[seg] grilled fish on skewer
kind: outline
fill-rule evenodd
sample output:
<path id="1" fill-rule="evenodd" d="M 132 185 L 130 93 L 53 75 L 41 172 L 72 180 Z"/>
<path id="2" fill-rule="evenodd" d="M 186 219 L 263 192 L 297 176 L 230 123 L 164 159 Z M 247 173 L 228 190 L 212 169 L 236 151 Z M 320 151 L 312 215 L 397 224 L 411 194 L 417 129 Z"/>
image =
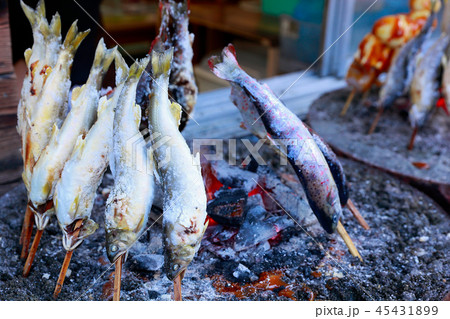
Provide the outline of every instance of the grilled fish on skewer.
<path id="1" fill-rule="evenodd" d="M 336 229 L 347 245 L 352 254 L 362 260 L 352 241 L 339 221 L 342 211 L 339 195 L 339 191 L 327 162 L 324 156 L 306 127 L 301 120 L 281 103 L 272 92 L 260 84 L 241 69 L 236 59 L 236 54 L 234 46 L 230 45 L 223 50 L 221 57 L 212 57 L 209 61 L 210 69 L 219 77 L 240 86 L 248 97 L 258 112 L 270 139 L 277 139 L 277 145 L 281 145 L 280 149 L 286 156 L 303 186 L 310 206 L 323 228 L 331 234 Z"/>
<path id="2" fill-rule="evenodd" d="M 31 119 L 30 117 L 39 98 L 44 84 L 52 69 L 56 63 L 61 43 L 61 22 L 58 13 L 54 15 L 50 25 L 48 23 L 45 16 L 45 6 L 43 1 L 39 1 L 35 11 L 21 1 L 21 5 L 26 16 L 31 24 L 34 42 L 32 48 L 25 51 L 25 60 L 27 68 L 27 72 L 23 82 L 21 93 L 21 98 L 18 107 L 18 122 L 17 126 L 18 132 L 21 137 L 21 141 L 22 146 L 21 150 L 24 167 L 22 178 L 29 193 L 30 187 L 31 173 L 35 162 L 29 151 L 30 143 L 28 132 L 31 126 Z M 29 245 L 31 238 L 34 221 L 34 217 L 30 205 L 27 205 L 20 240 L 22 246 L 21 258 L 27 258 Z M 40 153 L 34 155 L 39 158 Z"/>
<path id="3" fill-rule="evenodd" d="M 380 91 L 380 95 L 378 105 L 379 108 L 383 108 L 390 107 L 395 101 L 399 97 L 404 94 L 406 94 L 410 86 L 416 63 L 416 58 L 423 45 L 430 36 L 434 29 L 433 24 L 436 18 L 436 13 L 433 13 L 428 19 L 421 32 L 400 49 L 393 61 L 386 78 L 386 80 Z"/>
<path id="4" fill-rule="evenodd" d="M 29 197 L 34 208 L 43 205 L 53 197 L 54 188 L 61 174 L 65 163 L 69 158 L 79 135 L 85 136 L 95 120 L 99 98 L 99 91 L 104 76 L 114 58 L 116 48 L 107 50 L 102 38 L 97 47 L 94 61 L 90 73 L 89 77 L 85 85 L 73 89 L 71 96 L 71 109 L 66 118 L 61 128 L 54 124 L 52 136 L 49 143 L 43 151 L 33 170 Z"/>
<path id="5" fill-rule="evenodd" d="M 298 145 L 286 145 L 287 156 L 299 177 L 305 189 L 310 205 L 323 228 L 331 234 L 334 230 L 341 215 L 341 208 L 337 186 L 334 181 L 325 159 L 308 130 L 298 118 L 293 114 L 268 90 L 244 72 L 237 64 L 234 47 L 230 45 L 224 49 L 221 57 L 214 57 L 210 59 L 210 66 L 217 76 L 239 85 L 246 93 L 259 113 L 264 115 L 260 118 L 272 138 L 296 141 Z M 284 128 L 289 127 L 289 131 Z"/>
<path id="6" fill-rule="evenodd" d="M 156 137 L 152 142 L 154 155 L 157 171 L 161 180 L 164 195 L 163 206 L 163 223 L 165 238 L 165 268 L 167 277 L 172 281 L 185 271 L 198 250 L 206 227 L 205 223 L 206 215 L 206 195 L 201 172 L 199 154 L 192 156 L 188 146 L 178 129 L 181 111 L 179 105 L 175 103 L 170 103 L 167 93 L 167 88 L 169 84 L 169 73 L 173 50 L 169 50 L 162 53 L 152 52 L 152 67 L 155 80 L 154 91 L 150 99 L 148 114 L 149 114 L 149 131 Z"/>
<path id="7" fill-rule="evenodd" d="M 125 74 L 124 76 L 116 78 L 116 88 L 113 94 L 109 99 L 105 95 L 99 99 L 97 119 L 86 136 L 80 135 L 78 137 L 76 145 L 70 158 L 66 163 L 62 172 L 60 180 L 56 184 L 54 197 L 53 199 L 58 222 L 63 231 L 63 245 L 66 250 L 71 250 L 81 243 L 83 237 L 83 232 L 77 242 L 72 242 L 70 235 L 66 228 L 79 219 L 83 219 L 88 220 L 90 216 L 97 189 L 102 179 L 103 174 L 107 167 L 109 162 L 109 155 L 112 148 L 112 141 L 114 114 L 126 77 L 125 70 L 121 69 L 121 65 L 116 65 L 116 73 Z M 91 232 L 89 229 L 85 230 L 86 235 Z M 89 222 L 92 226 L 94 222 Z"/>
<path id="8" fill-rule="evenodd" d="M 97 120 L 88 133 L 79 135 L 76 145 L 62 172 L 61 177 L 57 183 L 53 200 L 59 224 L 63 232 L 63 247 L 67 250 L 54 293 L 54 299 L 60 293 L 71 258 L 74 249 L 80 245 L 85 238 L 95 232 L 98 226 L 90 217 L 97 188 L 101 182 L 104 172 L 108 165 L 112 144 L 114 113 L 118 103 L 125 79 L 126 70 L 122 70 L 123 66 L 116 63 L 116 88 L 111 98 L 104 96 L 99 100 Z M 104 62 L 110 64 L 111 56 L 118 52 L 114 49 L 106 50 L 101 42 Z M 103 73 L 104 69 L 99 65 L 97 72 Z M 95 95 L 93 99 L 97 100 L 99 96 Z"/>
<path id="9" fill-rule="evenodd" d="M 169 86 L 169 97 L 182 106 L 183 111 L 179 130 L 182 131 L 187 123 L 196 103 L 198 91 L 195 80 L 192 61 L 193 55 L 193 51 L 192 46 L 194 38 L 194 34 L 189 33 L 189 0 L 160 0 L 161 18 L 161 22 L 159 34 L 153 42 L 150 52 L 155 48 L 174 49 L 173 59 L 171 67 Z M 149 75 L 151 74 L 151 63 L 147 69 L 147 74 L 143 75 L 138 90 L 137 102 L 143 106 L 147 106 L 148 96 L 152 90 L 153 84 Z"/>
<path id="10" fill-rule="evenodd" d="M 66 112 L 67 102 L 70 86 L 70 72 L 73 59 L 75 53 L 82 40 L 86 37 L 89 31 L 78 33 L 76 20 L 72 25 L 67 34 L 64 42 L 58 55 L 58 60 L 46 80 L 39 97 L 32 111 L 29 115 L 30 123 L 30 128 L 27 134 L 25 156 L 26 160 L 25 167 L 32 168 L 39 158 L 41 152 L 49 142 L 55 122 L 59 128 L 62 122 Z M 31 176 L 32 170 L 26 179 L 29 181 Z"/>
<path id="11" fill-rule="evenodd" d="M 424 125 L 426 119 L 436 102 L 439 96 L 439 89 L 440 85 L 439 80 L 442 57 L 444 56 L 446 50 L 450 43 L 450 35 L 442 34 L 435 42 L 432 46 L 423 56 L 419 62 L 412 81 L 410 94 L 412 106 L 409 113 L 409 118 L 412 126 L 416 129 Z"/>
<path id="12" fill-rule="evenodd" d="M 154 183 L 152 158 L 147 153 L 145 140 L 139 130 L 139 126 L 141 118 L 141 110 L 139 105 L 135 104 L 136 88 L 139 78 L 150 60 L 147 58 L 133 64 L 128 73 L 128 68 L 124 73 L 128 76 L 121 93 L 116 111 L 114 122 L 113 147 L 111 155 L 111 168 L 114 179 L 114 186 L 108 198 L 107 203 L 105 217 L 107 255 L 111 262 L 114 262 L 127 251 L 130 246 L 136 241 L 146 225 L 154 194 Z M 126 66 L 125 61 L 117 54 L 116 63 Z"/>
<path id="13" fill-rule="evenodd" d="M 149 61 L 149 57 L 134 63 L 128 72 L 125 62 L 119 54 L 117 54 L 116 63 L 123 65 L 128 76 L 121 93 L 116 111 L 114 122 L 113 147 L 111 154 L 110 166 L 114 177 L 114 186 L 108 198 L 105 216 L 106 240 L 107 255 L 111 262 L 116 262 L 113 300 L 120 301 L 120 288 L 122 265 L 126 257 L 128 249 L 136 242 L 146 226 L 154 195 L 153 157 L 147 154 L 144 138 L 139 129 L 141 118 L 141 109 L 139 105 L 135 104 L 137 84 Z"/>

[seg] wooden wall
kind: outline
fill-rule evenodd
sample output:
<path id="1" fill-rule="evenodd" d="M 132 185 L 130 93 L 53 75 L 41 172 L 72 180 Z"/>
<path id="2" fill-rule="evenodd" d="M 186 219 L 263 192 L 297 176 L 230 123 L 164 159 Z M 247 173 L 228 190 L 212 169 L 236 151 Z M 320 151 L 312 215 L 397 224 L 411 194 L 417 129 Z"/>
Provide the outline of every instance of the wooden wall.
<path id="1" fill-rule="evenodd" d="M 16 124 L 17 120 L 16 113 L 21 84 L 17 83 L 14 73 L 12 62 L 11 39 L 10 34 L 7 4 L 7 0 L 0 0 L 0 195 L 13 187 L 21 181 L 22 161 L 20 154 L 20 140 L 16 130 Z"/>

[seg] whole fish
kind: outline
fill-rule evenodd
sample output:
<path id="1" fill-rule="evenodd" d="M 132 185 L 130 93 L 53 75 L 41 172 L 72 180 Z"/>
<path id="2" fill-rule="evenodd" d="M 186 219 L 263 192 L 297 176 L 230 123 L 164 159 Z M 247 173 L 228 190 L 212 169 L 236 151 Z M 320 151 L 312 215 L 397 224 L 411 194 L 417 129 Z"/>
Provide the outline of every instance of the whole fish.
<path id="1" fill-rule="evenodd" d="M 100 90 L 103 78 L 114 58 L 116 48 L 108 50 L 107 49 L 102 38 L 97 47 L 94 60 L 89 77 L 85 85 L 73 89 L 71 96 L 71 108 L 60 130 L 55 122 L 53 126 L 52 136 L 49 143 L 42 152 L 33 170 L 29 198 L 33 207 L 38 207 L 47 203 L 47 201 L 52 200 L 55 185 L 59 179 L 65 163 L 69 158 L 79 135 L 85 136 L 95 120 L 96 116 Z"/>
<path id="2" fill-rule="evenodd" d="M 450 35 L 443 33 L 425 53 L 418 63 L 412 82 L 411 87 L 410 94 L 412 106 L 409 112 L 409 117 L 412 127 L 417 128 L 423 126 L 430 112 L 434 107 L 439 96 L 441 62 L 446 50 L 450 43 Z"/>
<path id="3" fill-rule="evenodd" d="M 45 6 L 44 1 L 39 1 L 35 11 L 21 1 L 21 5 L 26 16 L 31 24 L 33 36 L 33 46 L 25 51 L 24 55 L 27 68 L 21 91 L 21 97 L 18 107 L 18 121 L 17 128 L 22 140 L 22 154 L 24 165 L 24 170 L 23 179 L 28 192 L 30 188 L 31 174 L 35 161 L 35 159 L 39 157 L 41 149 L 34 148 L 35 155 L 30 153 L 31 144 L 29 133 L 31 128 L 31 114 L 35 113 L 36 104 L 41 96 L 42 89 L 49 75 L 56 64 L 60 50 L 61 42 L 61 21 L 58 12 L 54 15 L 49 26 L 45 16 Z"/>
<path id="4" fill-rule="evenodd" d="M 123 66 L 116 63 L 116 87 L 113 94 L 109 99 L 105 96 L 101 97 L 98 104 L 97 119 L 86 135 L 79 135 L 75 146 L 70 158 L 65 165 L 60 178 L 56 185 L 53 200 L 58 222 L 63 232 L 63 245 L 66 250 L 72 250 L 78 246 L 82 241 L 86 237 L 94 232 L 98 226 L 90 218 L 94 201 L 98 187 L 102 180 L 103 174 L 108 166 L 110 153 L 112 149 L 113 126 L 115 110 L 118 104 L 120 95 L 126 78 L 127 70 L 123 70 Z M 77 240 L 74 242 L 71 232 L 71 224 L 80 219 L 84 220 L 81 232 Z"/>
<path id="5" fill-rule="evenodd" d="M 107 254 L 110 261 L 114 262 L 127 251 L 132 244 L 137 241 L 147 223 L 149 213 L 152 205 L 154 194 L 153 162 L 152 157 L 147 155 L 146 143 L 139 129 L 141 118 L 141 109 L 139 105 L 135 104 L 137 84 L 142 73 L 149 62 L 149 57 L 133 64 L 130 69 L 125 72 L 127 79 L 121 92 L 114 120 L 113 148 L 111 154 L 110 165 L 114 179 L 114 185 L 107 201 L 105 216 L 106 240 Z M 118 53 L 116 60 L 117 63 L 127 68 L 126 63 Z"/>
<path id="6" fill-rule="evenodd" d="M 416 64 L 417 53 L 422 49 L 423 45 L 431 35 L 434 29 L 433 24 L 436 18 L 436 13 L 433 11 L 426 23 L 418 35 L 417 35 L 404 45 L 397 53 L 387 74 L 385 83 L 383 85 L 380 91 L 378 107 L 383 109 L 392 106 L 396 99 L 407 93 L 410 87 Z"/>
<path id="7" fill-rule="evenodd" d="M 194 35 L 188 31 L 189 23 L 189 0 L 160 0 L 161 19 L 161 23 L 158 35 L 152 44 L 151 52 L 154 48 L 158 48 L 159 50 L 173 48 L 174 52 L 170 75 L 169 88 L 169 98 L 180 104 L 183 110 L 179 130 L 182 131 L 187 123 L 196 103 L 198 93 L 198 89 L 195 80 L 192 61 L 193 57 L 193 51 L 192 46 L 194 39 Z M 137 102 L 143 106 L 147 106 L 148 100 L 148 96 L 151 92 L 153 83 L 150 77 L 151 69 L 150 64 L 146 73 L 142 78 L 138 91 Z"/>
<path id="8" fill-rule="evenodd" d="M 70 78 L 70 73 L 74 55 L 81 42 L 87 35 L 90 30 L 79 33 L 75 21 L 70 28 L 67 34 L 64 42 L 59 52 L 57 61 L 46 80 L 38 99 L 32 110 L 29 114 L 29 129 L 27 133 L 25 145 L 24 181 L 30 182 L 34 165 L 38 160 L 42 150 L 46 147 L 49 142 L 53 129 L 55 123 L 59 128 L 67 111 L 68 97 L 71 83 Z"/>
<path id="9" fill-rule="evenodd" d="M 182 274 L 194 257 L 200 246 L 202 237 L 207 226 L 205 222 L 206 216 L 206 195 L 201 173 L 200 160 L 200 154 L 192 155 L 186 142 L 178 129 L 181 113 L 181 107 L 175 103 L 170 103 L 167 93 L 169 82 L 170 65 L 174 50 L 170 49 L 162 53 L 152 52 L 152 70 L 155 77 L 154 91 L 150 100 L 148 113 L 149 117 L 149 130 L 154 137 L 152 141 L 152 150 L 155 158 L 156 168 L 161 182 L 164 195 L 163 204 L 163 223 L 165 238 L 165 268 L 167 277 L 171 280 Z"/>
<path id="10" fill-rule="evenodd" d="M 240 87 L 250 99 L 258 112 L 270 139 L 276 139 L 278 144 L 282 144 L 284 152 L 299 178 L 305 190 L 309 204 L 322 226 L 327 232 L 332 233 L 335 229 L 342 213 L 339 191 L 327 162 L 321 151 L 306 127 L 299 118 L 283 105 L 275 95 L 241 69 L 236 59 L 236 54 L 233 46 L 230 45 L 223 50 L 221 57 L 212 57 L 209 61 L 210 69 L 219 77 L 234 83 Z"/>

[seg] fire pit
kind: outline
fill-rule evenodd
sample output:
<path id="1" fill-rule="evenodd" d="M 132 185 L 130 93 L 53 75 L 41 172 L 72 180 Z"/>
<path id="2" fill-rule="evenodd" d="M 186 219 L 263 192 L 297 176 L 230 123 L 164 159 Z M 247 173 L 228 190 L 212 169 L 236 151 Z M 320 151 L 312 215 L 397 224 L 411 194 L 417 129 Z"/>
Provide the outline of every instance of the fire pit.
<path id="1" fill-rule="evenodd" d="M 202 165 L 207 181 L 209 201 L 210 223 L 198 254 L 189 268 L 183 281 L 183 296 L 185 300 L 435 300 L 442 300 L 449 289 L 449 244 L 450 236 L 448 232 L 449 216 L 434 202 L 425 195 L 393 177 L 348 160 L 343 160 L 353 200 L 371 227 L 367 232 L 353 218 L 348 210 L 344 210 L 343 222 L 364 259 L 364 263 L 351 256 L 342 240 L 336 235 L 327 235 L 316 222 L 307 204 L 299 183 L 287 166 L 282 166 L 269 148 L 261 147 L 262 158 L 270 159 L 270 166 L 258 166 L 251 163 L 244 168 L 230 166 L 225 162 L 207 162 Z M 54 220 L 45 232 L 32 270 L 28 279 L 21 276 L 23 262 L 19 260 L 18 238 L 26 200 L 25 188 L 20 186 L 1 197 L 0 238 L 0 294 L 2 300 L 47 300 L 51 298 L 64 254 L 61 244 L 61 234 Z M 163 239 L 161 226 L 156 222 L 129 251 L 128 261 L 124 266 L 121 297 L 125 300 L 172 300 L 172 284 L 163 273 Z M 106 300 L 112 297 L 112 278 L 104 247 L 105 231 L 101 228 L 78 248 L 74 254 L 60 300 Z M 111 177 L 107 174 L 98 193 L 92 218 L 102 226 L 105 200 L 112 182 Z M 238 163 L 249 155 L 241 144 L 238 148 Z M 160 212 L 156 207 L 151 214 L 155 219 Z"/>

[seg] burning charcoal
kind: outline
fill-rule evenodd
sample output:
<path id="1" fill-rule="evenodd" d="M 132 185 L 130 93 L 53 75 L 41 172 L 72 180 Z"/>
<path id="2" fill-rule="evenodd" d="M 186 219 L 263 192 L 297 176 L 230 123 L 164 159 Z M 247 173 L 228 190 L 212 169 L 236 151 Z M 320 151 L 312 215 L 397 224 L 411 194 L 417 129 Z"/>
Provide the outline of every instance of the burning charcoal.
<path id="1" fill-rule="evenodd" d="M 281 210 L 291 216 L 302 226 L 308 226 L 317 223 L 317 221 L 307 201 L 306 196 L 300 183 L 298 183 L 295 190 L 283 184 L 277 176 L 266 166 L 260 166 L 258 169 L 258 183 L 269 193 L 262 192 L 263 199 L 265 206 L 268 211 L 277 211 Z"/>
<path id="2" fill-rule="evenodd" d="M 215 199 L 209 202 L 207 208 L 208 215 L 220 224 L 235 227 L 241 226 L 245 219 L 246 213 L 245 207 L 247 200 L 247 192 L 243 189 L 225 189 L 219 191 L 215 193 Z"/>
<path id="3" fill-rule="evenodd" d="M 274 224 L 264 220 L 266 213 L 265 209 L 260 206 L 255 206 L 249 209 L 246 220 L 241 227 L 238 234 L 236 235 L 235 250 L 240 251 L 247 249 L 271 238 L 276 236 L 277 232 L 276 228 Z"/>
<path id="4" fill-rule="evenodd" d="M 236 269 L 233 273 L 233 277 L 237 279 L 238 281 L 242 283 L 246 283 L 254 281 L 258 279 L 258 276 L 257 276 L 248 268 L 244 265 L 240 263 L 239 264 Z"/>
<path id="5" fill-rule="evenodd" d="M 212 169 L 215 175 L 219 181 L 227 187 L 236 188 L 243 188 L 248 193 L 253 190 L 256 186 L 256 182 L 258 179 L 258 175 L 254 173 L 240 168 L 236 166 L 229 166 L 226 162 L 222 161 L 212 162 Z"/>
<path id="6" fill-rule="evenodd" d="M 137 270 L 146 271 L 157 271 L 161 269 L 164 263 L 164 257 L 163 255 L 151 254 L 140 254 L 142 255 L 137 255 L 132 257 L 131 262 L 132 260 L 132 267 Z"/>

